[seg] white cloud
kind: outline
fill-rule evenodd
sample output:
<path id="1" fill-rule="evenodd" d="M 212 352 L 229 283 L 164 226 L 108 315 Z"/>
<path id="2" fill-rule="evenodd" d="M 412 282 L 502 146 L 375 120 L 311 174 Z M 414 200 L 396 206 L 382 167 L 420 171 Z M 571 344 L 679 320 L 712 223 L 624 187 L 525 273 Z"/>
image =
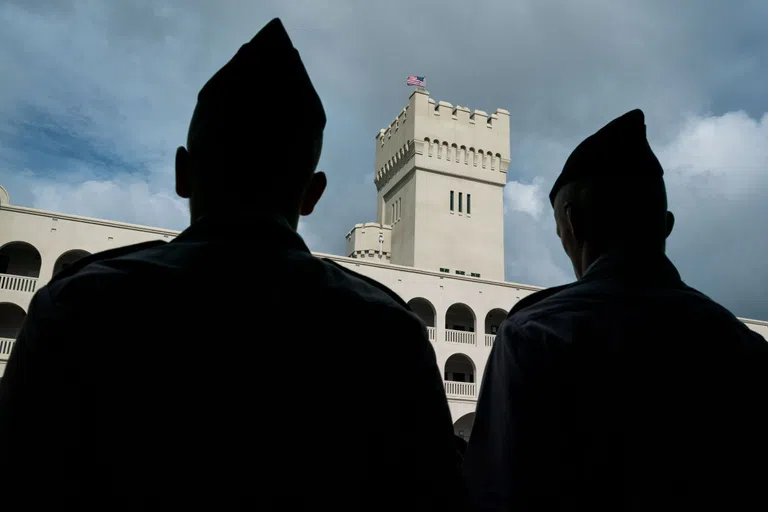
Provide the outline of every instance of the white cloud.
<path id="1" fill-rule="evenodd" d="M 766 170 L 768 170 L 768 115 L 763 115 L 761 119 L 752 119 L 744 111 L 736 111 L 719 116 L 690 118 L 674 141 L 659 151 L 659 157 L 668 172 L 679 173 L 678 179 L 692 179 L 699 185 L 726 200 L 737 200 L 766 185 Z"/>
<path id="2" fill-rule="evenodd" d="M 189 222 L 189 210 L 186 202 L 165 192 L 152 192 L 146 182 L 128 179 L 124 181 L 118 178 L 104 181 L 88 181 L 75 185 L 70 185 L 53 182 L 38 182 L 31 189 L 33 198 L 32 206 L 38 208 L 100 218 L 110 219 L 128 217 L 135 223 L 152 226 L 156 224 L 158 218 L 165 219 L 165 227 L 182 230 Z"/>
<path id="3" fill-rule="evenodd" d="M 521 183 L 517 181 L 509 181 L 504 189 L 504 193 L 505 203 L 504 207 L 505 213 L 510 212 L 520 212 L 525 213 L 538 220 L 544 211 L 546 194 L 543 189 L 545 179 L 537 176 L 530 184 Z"/>

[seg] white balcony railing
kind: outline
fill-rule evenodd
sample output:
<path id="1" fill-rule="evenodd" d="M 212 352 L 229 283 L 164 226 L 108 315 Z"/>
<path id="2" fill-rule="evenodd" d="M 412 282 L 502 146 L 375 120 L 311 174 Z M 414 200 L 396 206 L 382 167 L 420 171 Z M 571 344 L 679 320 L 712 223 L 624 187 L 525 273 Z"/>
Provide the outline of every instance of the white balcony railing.
<path id="1" fill-rule="evenodd" d="M 496 335 L 494 334 L 485 334 L 485 346 L 488 347 L 492 347 L 494 343 Z"/>
<path id="2" fill-rule="evenodd" d="M 0 289 L 23 292 L 34 293 L 36 290 L 37 278 L 27 277 L 8 274 L 0 274 Z"/>
<path id="3" fill-rule="evenodd" d="M 428 325 L 427 329 L 429 340 L 430 341 L 435 342 L 436 340 L 436 328 L 434 327 L 429 327 Z"/>
<path id="4" fill-rule="evenodd" d="M 475 396 L 476 384 L 474 383 L 450 381 L 444 381 L 445 391 L 448 398 L 475 399 L 476 395 Z"/>
<path id="5" fill-rule="evenodd" d="M 15 342 L 15 339 L 5 338 L 0 338 L 0 360 L 7 360 L 11 353 L 13 346 Z"/>
<path id="6" fill-rule="evenodd" d="M 473 332 L 453 330 L 451 329 L 445 329 L 445 341 L 449 343 L 453 343 L 471 345 L 476 345 L 476 334 Z"/>

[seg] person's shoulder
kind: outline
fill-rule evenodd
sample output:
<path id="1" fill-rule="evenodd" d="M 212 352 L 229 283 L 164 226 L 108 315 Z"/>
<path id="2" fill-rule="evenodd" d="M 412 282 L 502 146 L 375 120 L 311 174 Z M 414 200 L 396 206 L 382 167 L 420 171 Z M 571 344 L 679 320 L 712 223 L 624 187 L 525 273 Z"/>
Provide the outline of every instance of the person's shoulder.
<path id="1" fill-rule="evenodd" d="M 514 352 L 522 351 L 531 356 L 536 353 L 547 352 L 564 343 L 565 338 L 559 326 L 563 324 L 563 320 L 574 308 L 578 309 L 579 301 L 574 299 L 574 294 L 578 296 L 578 290 L 573 290 L 578 287 L 578 282 L 574 282 L 541 290 L 525 297 L 520 300 L 513 306 L 504 322 L 500 326 L 494 344 L 494 351 L 499 350 L 503 352 L 510 350 Z"/>
<path id="2" fill-rule="evenodd" d="M 376 280 L 348 268 L 328 258 L 318 258 L 328 273 L 330 288 L 353 299 L 363 301 L 371 305 L 391 309 L 410 312 L 410 308 L 404 300 L 392 290 Z"/>
<path id="3" fill-rule="evenodd" d="M 510 311 L 509 316 L 519 313 L 550 298 L 571 286 L 567 284 L 540 290 L 524 297 L 516 303 Z"/>
<path id="4" fill-rule="evenodd" d="M 706 313 L 706 320 L 701 324 L 704 329 L 711 328 L 716 325 L 727 330 L 731 330 L 738 333 L 742 339 L 747 339 L 760 342 L 761 350 L 764 346 L 768 347 L 765 339 L 758 333 L 751 329 L 729 309 L 702 292 L 690 286 L 686 285 L 682 288 L 683 295 L 681 301 L 686 304 L 687 308 Z"/>
<path id="5" fill-rule="evenodd" d="M 552 308 L 561 294 L 571 289 L 575 283 L 571 283 L 540 290 L 521 299 L 511 309 L 507 316 L 507 323 L 511 323 L 519 325 L 525 323 L 530 319 L 538 316 Z"/>
<path id="6" fill-rule="evenodd" d="M 52 277 L 52 279 L 43 288 L 55 302 L 68 297 L 73 293 L 89 287 L 110 285 L 119 281 L 129 282 L 136 277 L 133 273 L 115 269 L 110 263 L 128 257 L 144 257 L 149 262 L 151 258 L 151 252 L 157 248 L 167 246 L 167 242 L 161 241 L 149 241 L 136 244 L 114 248 L 89 255 L 75 262 Z"/>

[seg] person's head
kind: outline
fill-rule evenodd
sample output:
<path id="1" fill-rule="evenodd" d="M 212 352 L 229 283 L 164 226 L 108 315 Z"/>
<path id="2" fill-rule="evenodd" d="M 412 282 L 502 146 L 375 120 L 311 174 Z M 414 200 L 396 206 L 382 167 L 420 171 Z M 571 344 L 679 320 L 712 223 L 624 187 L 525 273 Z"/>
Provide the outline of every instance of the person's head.
<path id="1" fill-rule="evenodd" d="M 326 181 L 325 173 L 315 172 L 321 153 L 326 116 L 320 99 L 313 86 L 299 55 L 280 21 L 275 19 L 268 24 L 204 85 L 199 94 L 189 129 L 186 147 L 179 147 L 176 154 L 176 191 L 180 197 L 189 199 L 192 221 L 208 214 L 237 209 L 281 215 L 296 229 L 300 215 L 310 215 L 325 189 Z"/>
<path id="2" fill-rule="evenodd" d="M 634 110 L 616 119 L 582 142 L 569 157 L 550 194 L 558 235 L 565 251 L 571 261 L 577 278 L 581 278 L 589 266 L 601 255 L 611 251 L 620 250 L 641 258 L 645 256 L 664 252 L 666 239 L 674 227 L 674 215 L 667 210 L 667 200 L 662 168 L 647 141 L 643 112 Z"/>

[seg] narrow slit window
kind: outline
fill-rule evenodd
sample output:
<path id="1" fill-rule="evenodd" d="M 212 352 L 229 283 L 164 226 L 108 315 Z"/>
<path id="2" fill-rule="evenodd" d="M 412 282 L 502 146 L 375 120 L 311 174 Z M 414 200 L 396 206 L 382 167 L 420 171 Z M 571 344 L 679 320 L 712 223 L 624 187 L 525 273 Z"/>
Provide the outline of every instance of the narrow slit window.
<path id="1" fill-rule="evenodd" d="M 461 213 L 462 213 L 462 195 L 464 195 L 460 192 L 459 191 L 458 198 L 458 212 Z"/>
<path id="2" fill-rule="evenodd" d="M 467 215 L 471 215 L 471 195 L 468 193 L 466 196 L 466 211 Z"/>
<path id="3" fill-rule="evenodd" d="M 450 211 L 453 212 L 454 210 L 454 191 L 450 191 Z"/>

